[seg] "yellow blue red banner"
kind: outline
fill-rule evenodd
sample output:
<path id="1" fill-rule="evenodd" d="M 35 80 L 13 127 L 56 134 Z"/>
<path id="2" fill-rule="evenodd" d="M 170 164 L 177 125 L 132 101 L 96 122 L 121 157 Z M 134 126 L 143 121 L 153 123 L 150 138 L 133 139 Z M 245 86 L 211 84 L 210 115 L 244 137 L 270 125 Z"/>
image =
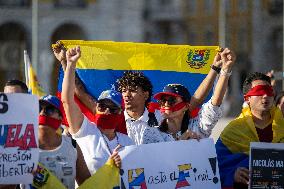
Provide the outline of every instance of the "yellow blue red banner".
<path id="1" fill-rule="evenodd" d="M 82 54 L 77 65 L 76 73 L 83 82 L 87 90 L 93 97 L 97 97 L 102 91 L 115 87 L 116 81 L 126 70 L 142 71 L 151 81 L 153 85 L 153 93 L 160 92 L 164 86 L 170 83 L 179 83 L 185 85 L 189 90 L 191 94 L 193 94 L 208 72 L 219 47 L 217 46 L 201 46 L 179 45 L 156 44 L 125 42 L 101 41 L 62 40 L 62 42 L 67 49 L 80 45 Z M 61 72 L 59 79 L 58 92 L 61 93 L 61 88 L 63 76 L 63 72 Z"/>

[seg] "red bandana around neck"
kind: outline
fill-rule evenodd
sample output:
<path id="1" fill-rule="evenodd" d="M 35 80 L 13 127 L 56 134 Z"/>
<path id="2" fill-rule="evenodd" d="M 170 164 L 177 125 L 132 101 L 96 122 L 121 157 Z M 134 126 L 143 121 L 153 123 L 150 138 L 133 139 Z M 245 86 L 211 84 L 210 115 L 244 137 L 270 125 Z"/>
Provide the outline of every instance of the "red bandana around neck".
<path id="1" fill-rule="evenodd" d="M 95 117 L 94 121 L 98 127 L 100 127 L 102 129 L 115 129 L 117 128 L 120 123 L 121 125 L 121 120 L 122 118 L 124 122 L 123 114 L 96 114 Z"/>
<path id="2" fill-rule="evenodd" d="M 186 103 L 185 102 L 181 102 L 177 104 L 173 106 L 172 106 L 169 108 L 161 107 L 160 110 L 163 114 L 166 110 L 169 110 L 173 112 L 177 111 L 181 109 L 186 106 Z"/>
<path id="3" fill-rule="evenodd" d="M 253 96 L 262 96 L 266 94 L 268 96 L 274 96 L 274 92 L 272 86 L 268 85 L 258 85 L 254 87 L 249 90 L 247 94 L 244 95 L 245 100 L 249 99 L 248 98 L 248 97 Z"/>
<path id="4" fill-rule="evenodd" d="M 56 130 L 59 128 L 62 122 L 62 120 L 60 120 L 50 117 L 43 115 L 39 115 L 39 125 L 43 125 L 48 126 Z"/>

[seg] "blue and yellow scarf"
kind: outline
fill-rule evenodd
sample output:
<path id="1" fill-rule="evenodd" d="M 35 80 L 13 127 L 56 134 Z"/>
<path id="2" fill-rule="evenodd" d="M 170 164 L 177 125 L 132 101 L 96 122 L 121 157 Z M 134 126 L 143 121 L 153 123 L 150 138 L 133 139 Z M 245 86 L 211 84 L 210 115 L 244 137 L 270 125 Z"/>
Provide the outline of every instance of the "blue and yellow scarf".
<path id="1" fill-rule="evenodd" d="M 222 188 L 231 188 L 233 185 L 233 179 L 235 170 L 239 167 L 249 167 L 249 160 L 250 142 L 259 142 L 258 135 L 252 118 L 252 114 L 249 107 L 243 109 L 241 114 L 235 120 L 231 121 L 223 131 L 220 136 L 216 144 L 216 150 L 217 154 L 221 180 Z M 272 124 L 273 138 L 272 143 L 284 143 L 284 120 L 281 110 L 275 107 L 274 107 L 270 111 L 272 119 Z"/>

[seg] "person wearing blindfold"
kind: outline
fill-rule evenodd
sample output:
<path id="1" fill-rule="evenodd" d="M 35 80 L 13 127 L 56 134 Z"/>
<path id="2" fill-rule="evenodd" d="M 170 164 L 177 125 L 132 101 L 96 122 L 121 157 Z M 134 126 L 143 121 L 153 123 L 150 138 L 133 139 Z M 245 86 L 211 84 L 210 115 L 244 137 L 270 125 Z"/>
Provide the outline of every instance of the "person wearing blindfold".
<path id="1" fill-rule="evenodd" d="M 243 84 L 243 89 L 244 99 L 248 106 L 244 107 L 239 117 L 229 123 L 222 132 L 216 144 L 216 148 L 220 173 L 222 187 L 227 188 L 248 188 L 249 178 L 249 164 L 250 142 L 257 142 L 280 143 L 284 142 L 284 121 L 282 111 L 274 105 L 274 91 L 271 85 L 271 81 L 270 77 L 262 73 L 255 72 L 248 75 Z"/>
<path id="2" fill-rule="evenodd" d="M 117 152 L 119 147 L 117 146 L 126 146 L 134 144 L 130 138 L 126 135 L 116 131 L 116 129 L 124 120 L 121 107 L 122 101 L 122 97 L 121 93 L 111 90 L 103 91 L 99 97 L 97 102 L 95 102 L 95 107 L 93 107 L 95 115 L 94 119 L 95 119 L 94 123 L 89 121 L 83 114 L 74 100 L 75 82 L 75 74 L 76 64 L 81 55 L 80 47 L 70 48 L 66 53 L 66 57 L 67 63 L 64 76 L 62 90 L 62 100 L 67 120 L 69 124 L 69 132 L 81 148 L 89 170 L 91 174 L 94 174 L 100 167 L 106 163 L 110 156 L 114 161 L 116 166 L 121 167 L 121 161 Z"/>
<path id="3" fill-rule="evenodd" d="M 164 87 L 163 91 L 154 95 L 154 98 L 157 99 L 160 105 L 160 110 L 164 118 L 158 128 L 152 127 L 145 130 L 143 137 L 143 143 L 150 143 L 171 141 L 178 140 L 197 139 L 209 137 L 218 120 L 222 116 L 221 104 L 228 85 L 229 77 L 231 75 L 232 67 L 235 62 L 235 54 L 230 49 L 226 48 L 221 52 L 216 55 L 214 62 L 218 61 L 222 61 L 222 66 L 219 71 L 218 68 L 212 67 L 207 77 L 210 77 L 213 73 L 220 72 L 220 73 L 213 95 L 209 101 L 203 105 L 198 115 L 194 118 L 190 118 L 190 112 L 194 106 L 192 103 L 192 97 L 187 88 L 180 84 L 169 84 Z M 213 82 L 206 79 L 204 80 L 195 93 L 197 93 L 206 98 L 208 89 L 207 84 Z"/>

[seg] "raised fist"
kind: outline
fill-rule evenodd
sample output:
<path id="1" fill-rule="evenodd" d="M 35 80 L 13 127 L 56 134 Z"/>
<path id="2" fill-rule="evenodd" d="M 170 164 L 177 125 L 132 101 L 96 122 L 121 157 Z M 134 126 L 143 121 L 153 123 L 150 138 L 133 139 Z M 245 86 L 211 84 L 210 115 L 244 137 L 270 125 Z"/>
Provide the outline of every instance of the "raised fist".
<path id="1" fill-rule="evenodd" d="M 73 48 L 72 48 L 67 51 L 66 53 L 67 65 L 68 63 L 75 64 L 76 64 L 78 60 L 81 56 L 81 54 L 80 47 L 78 46 Z"/>

